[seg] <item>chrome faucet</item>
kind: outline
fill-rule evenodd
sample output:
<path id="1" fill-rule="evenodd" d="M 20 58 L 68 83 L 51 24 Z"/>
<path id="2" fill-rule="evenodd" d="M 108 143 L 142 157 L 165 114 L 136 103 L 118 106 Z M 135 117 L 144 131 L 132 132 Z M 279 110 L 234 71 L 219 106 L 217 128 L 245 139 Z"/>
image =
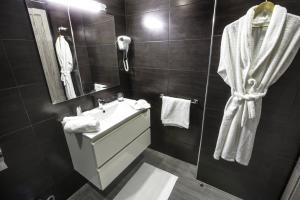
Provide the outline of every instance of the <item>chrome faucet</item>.
<path id="1" fill-rule="evenodd" d="M 100 98 L 98 100 L 98 105 L 100 110 L 104 112 L 105 112 L 104 108 L 105 100 Z"/>

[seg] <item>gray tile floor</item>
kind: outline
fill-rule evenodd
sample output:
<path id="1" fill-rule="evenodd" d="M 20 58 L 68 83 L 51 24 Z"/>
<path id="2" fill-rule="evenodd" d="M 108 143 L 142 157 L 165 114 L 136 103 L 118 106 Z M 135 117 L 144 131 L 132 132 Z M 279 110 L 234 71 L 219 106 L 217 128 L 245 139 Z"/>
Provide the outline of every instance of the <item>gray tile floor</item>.
<path id="1" fill-rule="evenodd" d="M 191 164 L 174 158 L 151 149 L 147 149 L 144 153 L 121 174 L 105 191 L 100 191 L 91 184 L 86 184 L 71 196 L 68 200 L 112 200 L 118 193 L 126 183 L 134 174 L 142 164 L 142 163 L 146 162 L 152 165 L 161 169 L 169 172 L 179 177 L 171 194 L 169 200 L 240 200 L 240 199 L 220 190 L 202 182 L 195 179 L 196 175 L 196 166 Z"/>

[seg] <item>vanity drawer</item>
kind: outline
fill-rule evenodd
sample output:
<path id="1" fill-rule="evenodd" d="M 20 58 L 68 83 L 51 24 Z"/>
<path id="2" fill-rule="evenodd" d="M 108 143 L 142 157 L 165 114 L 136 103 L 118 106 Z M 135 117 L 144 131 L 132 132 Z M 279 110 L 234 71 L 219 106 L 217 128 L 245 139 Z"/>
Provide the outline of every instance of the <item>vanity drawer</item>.
<path id="1" fill-rule="evenodd" d="M 106 163 L 100 168 L 98 170 L 99 178 L 100 176 L 101 188 L 102 190 L 106 188 L 125 168 L 129 166 L 132 161 L 136 158 L 150 145 L 151 141 L 151 136 L 150 129 L 148 129 L 141 135 L 119 153 Z"/>
<path id="2" fill-rule="evenodd" d="M 98 168 L 102 165 L 108 160 L 120 151 L 142 133 L 147 129 L 150 127 L 150 111 L 148 110 L 147 112 L 141 113 L 141 114 L 122 125 L 118 128 L 112 132 L 108 134 L 94 143 L 92 143 L 94 150 L 97 166 Z"/>

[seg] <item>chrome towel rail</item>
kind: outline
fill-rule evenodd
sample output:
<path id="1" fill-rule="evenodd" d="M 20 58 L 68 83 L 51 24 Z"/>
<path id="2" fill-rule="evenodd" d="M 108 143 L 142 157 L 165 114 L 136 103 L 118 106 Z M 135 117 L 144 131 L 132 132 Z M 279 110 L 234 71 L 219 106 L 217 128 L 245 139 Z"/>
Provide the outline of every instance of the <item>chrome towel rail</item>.
<path id="1" fill-rule="evenodd" d="M 190 102 L 193 104 L 198 104 L 199 102 L 199 100 L 197 99 L 188 99 L 192 101 Z M 160 94 L 160 98 L 161 98 L 166 95 L 163 94 Z"/>

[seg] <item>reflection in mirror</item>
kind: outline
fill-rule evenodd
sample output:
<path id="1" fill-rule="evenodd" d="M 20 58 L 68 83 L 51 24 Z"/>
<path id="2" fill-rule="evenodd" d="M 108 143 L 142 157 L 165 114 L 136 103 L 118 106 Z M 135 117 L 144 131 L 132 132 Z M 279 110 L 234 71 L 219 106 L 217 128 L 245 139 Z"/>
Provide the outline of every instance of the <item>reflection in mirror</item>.
<path id="1" fill-rule="evenodd" d="M 74 1 L 60 0 L 62 1 L 50 0 L 25 0 L 30 18 L 37 45 L 44 71 L 50 95 L 53 103 L 57 103 L 80 96 L 119 85 L 119 75 L 117 54 L 114 17 L 103 12 L 106 6 L 92 0 L 84 0 L 84 5 L 80 7 L 83 2 L 82 0 Z"/>
<path id="2" fill-rule="evenodd" d="M 70 13 L 76 46 L 77 55 L 78 57 L 79 67 L 84 93 L 90 93 L 119 85 L 119 76 L 116 41 L 114 17 L 102 12 L 96 14 L 77 10 L 71 10 Z"/>
<path id="3" fill-rule="evenodd" d="M 50 4 L 45 1 L 34 1 L 28 0 L 27 3 L 28 11 L 38 48 L 51 98 L 53 103 L 57 103 L 74 98 L 83 94 L 78 68 L 76 64 L 76 58 L 74 50 L 74 44 L 71 31 L 71 26 L 68 15 L 68 8 L 60 6 L 56 4 Z"/>
<path id="4" fill-rule="evenodd" d="M 0 149 L 0 171 L 2 171 L 8 168 L 7 167 L 7 166 L 5 162 L 3 154 L 1 148 Z"/>

